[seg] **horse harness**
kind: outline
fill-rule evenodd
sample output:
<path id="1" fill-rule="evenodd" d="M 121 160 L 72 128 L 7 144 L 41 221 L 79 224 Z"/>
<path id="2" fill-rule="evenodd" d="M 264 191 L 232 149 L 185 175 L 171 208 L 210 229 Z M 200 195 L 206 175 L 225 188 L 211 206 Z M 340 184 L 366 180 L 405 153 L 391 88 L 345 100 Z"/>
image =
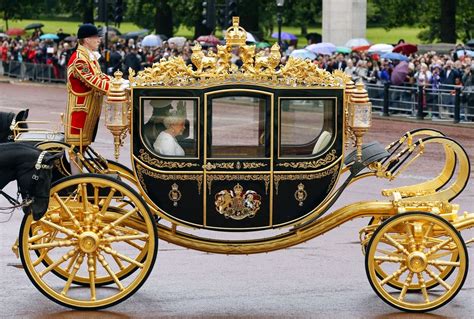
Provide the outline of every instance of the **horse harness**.
<path id="1" fill-rule="evenodd" d="M 39 171 L 42 169 L 51 169 L 53 165 L 47 165 L 42 163 L 44 158 L 48 151 L 42 151 L 39 155 L 34 167 L 36 169 L 31 178 L 32 180 L 29 185 L 28 189 L 24 193 L 28 196 L 20 203 L 18 199 L 21 192 L 21 189 L 19 185 L 18 186 L 17 199 L 13 198 L 2 190 L 0 190 L 0 194 L 4 196 L 13 206 L 9 207 L 0 207 L 0 210 L 13 210 L 17 208 L 27 207 L 33 203 L 33 199 L 29 197 L 29 191 L 35 189 L 37 184 L 39 180 Z"/>

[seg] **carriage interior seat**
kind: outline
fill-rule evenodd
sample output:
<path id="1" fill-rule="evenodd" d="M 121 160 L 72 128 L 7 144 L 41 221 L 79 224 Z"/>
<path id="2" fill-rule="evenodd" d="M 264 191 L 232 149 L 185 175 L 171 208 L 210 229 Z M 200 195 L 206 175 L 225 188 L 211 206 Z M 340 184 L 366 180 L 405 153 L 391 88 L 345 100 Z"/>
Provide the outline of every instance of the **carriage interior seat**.
<path id="1" fill-rule="evenodd" d="M 331 141 L 332 137 L 332 133 L 326 130 L 322 131 L 316 142 L 312 152 L 313 155 L 318 153 L 325 149 L 329 144 Z"/>

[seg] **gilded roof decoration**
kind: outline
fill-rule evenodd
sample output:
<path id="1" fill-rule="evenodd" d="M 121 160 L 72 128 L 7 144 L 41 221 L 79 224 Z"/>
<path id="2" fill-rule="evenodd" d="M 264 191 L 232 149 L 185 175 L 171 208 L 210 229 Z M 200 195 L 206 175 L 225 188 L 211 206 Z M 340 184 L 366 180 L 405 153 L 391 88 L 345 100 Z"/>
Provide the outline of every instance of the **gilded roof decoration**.
<path id="1" fill-rule="evenodd" d="M 239 17 L 233 17 L 233 25 L 226 31 L 226 45 L 217 45 L 217 53 L 211 50 L 204 50 L 198 42 L 192 47 L 191 64 L 187 65 L 182 57 L 171 57 L 167 59 L 163 58 L 137 74 L 130 68 L 129 73 L 129 79 L 132 86 L 149 86 L 153 87 L 168 86 L 209 86 L 217 84 L 236 83 L 266 84 L 274 86 L 307 87 L 342 87 L 341 80 L 325 70 L 321 69 L 313 61 L 290 57 L 285 64 L 281 64 L 281 54 L 279 45 L 275 43 L 271 48 L 270 52 L 267 56 L 263 51 L 256 53 L 255 45 L 245 45 L 246 34 L 245 30 L 239 26 Z M 238 54 L 243 63 L 240 68 L 231 61 L 233 54 Z"/>

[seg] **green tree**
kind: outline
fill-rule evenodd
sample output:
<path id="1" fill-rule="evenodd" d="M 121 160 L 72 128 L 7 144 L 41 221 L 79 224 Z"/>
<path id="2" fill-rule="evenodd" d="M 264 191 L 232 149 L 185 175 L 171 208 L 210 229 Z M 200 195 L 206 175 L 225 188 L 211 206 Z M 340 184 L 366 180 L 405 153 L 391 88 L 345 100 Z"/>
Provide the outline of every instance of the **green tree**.
<path id="1" fill-rule="evenodd" d="M 455 43 L 457 39 L 467 39 L 471 36 L 472 28 L 474 24 L 474 8 L 472 0 L 426 0 L 422 1 L 402 0 L 369 0 L 370 4 L 375 6 L 374 10 L 377 16 L 381 16 L 381 24 L 388 29 L 404 25 L 416 25 L 426 29 L 417 36 L 422 40 L 428 42 L 437 41 L 451 43 Z"/>
<path id="2" fill-rule="evenodd" d="M 35 4 L 34 0 L 19 0 L 15 1 L 9 0 L 0 0 L 0 14 L 1 18 L 5 21 L 5 29 L 8 30 L 8 21 L 22 18 L 26 18 L 31 17 L 34 12 Z"/>

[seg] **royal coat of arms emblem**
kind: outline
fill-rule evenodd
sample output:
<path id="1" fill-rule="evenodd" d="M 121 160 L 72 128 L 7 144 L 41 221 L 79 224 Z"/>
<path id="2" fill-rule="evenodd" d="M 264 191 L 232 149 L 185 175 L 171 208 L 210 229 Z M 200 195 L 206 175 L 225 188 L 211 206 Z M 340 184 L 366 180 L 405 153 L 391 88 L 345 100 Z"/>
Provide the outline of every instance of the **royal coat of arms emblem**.
<path id="1" fill-rule="evenodd" d="M 260 208 L 261 202 L 261 196 L 253 190 L 248 190 L 244 193 L 243 187 L 238 183 L 232 190 L 222 190 L 215 195 L 215 202 L 216 210 L 227 218 L 231 218 L 237 220 L 241 220 L 247 217 L 251 218 L 254 217 Z"/>

